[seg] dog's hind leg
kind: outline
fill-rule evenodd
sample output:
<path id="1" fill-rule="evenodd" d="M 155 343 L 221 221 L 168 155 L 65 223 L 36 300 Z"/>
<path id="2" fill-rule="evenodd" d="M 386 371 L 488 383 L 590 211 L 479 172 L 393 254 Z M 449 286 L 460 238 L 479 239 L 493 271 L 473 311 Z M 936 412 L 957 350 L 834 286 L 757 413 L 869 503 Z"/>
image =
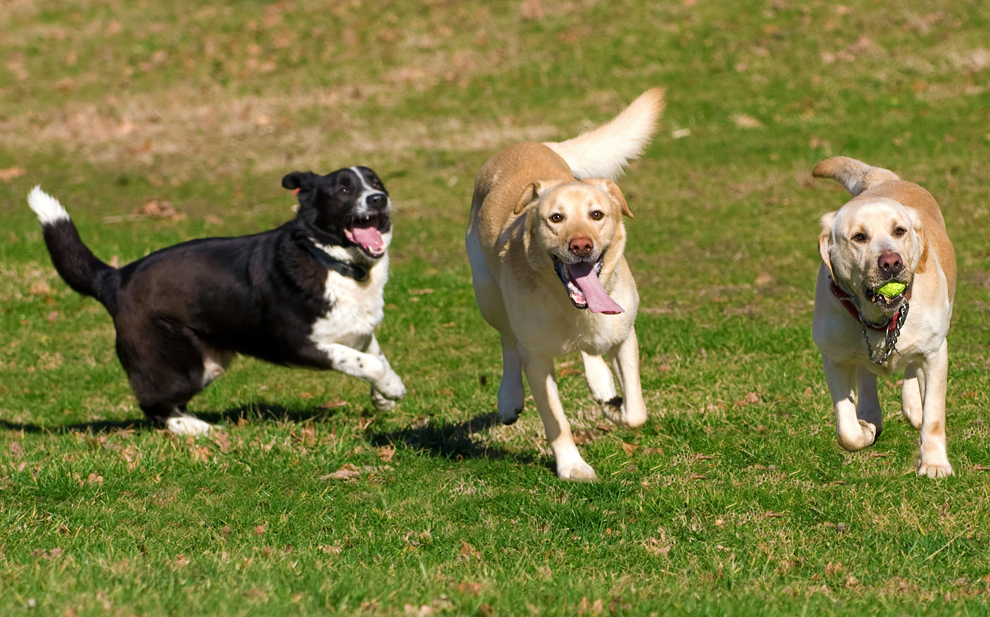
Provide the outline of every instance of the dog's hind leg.
<path id="1" fill-rule="evenodd" d="M 511 425 L 517 420 L 524 406 L 525 396 L 525 391 L 522 378 L 522 361 L 515 336 L 510 332 L 501 334 L 501 340 L 503 364 L 503 373 L 498 393 L 498 420 L 505 425 Z"/>
<path id="2" fill-rule="evenodd" d="M 518 347 L 518 342 L 510 326 L 503 298 L 497 283 L 485 260 L 478 241 L 476 229 L 472 229 L 467 235 L 466 246 L 472 272 L 472 282 L 475 292 L 476 300 L 483 318 L 500 333 L 503 364 L 503 373 L 498 393 L 498 419 L 502 424 L 511 425 L 516 421 L 524 406 L 525 394 L 522 377 L 522 362 Z"/>
<path id="3" fill-rule="evenodd" d="M 185 411 L 187 402 L 205 387 L 210 377 L 202 346 L 194 332 L 161 319 L 149 319 L 138 323 L 118 319 L 117 353 L 141 408 L 152 422 L 174 433 L 182 435 L 205 435 L 214 427 Z"/>
<path id="4" fill-rule="evenodd" d="M 548 442 L 554 454 L 558 477 L 566 480 L 589 481 L 598 480 L 594 471 L 582 458 L 573 439 L 569 423 L 565 417 L 559 397 L 552 358 L 536 357 L 522 351 L 523 364 L 533 397 L 544 424 Z"/>
<path id="5" fill-rule="evenodd" d="M 858 419 L 874 425 L 876 429 L 874 441 L 879 437 L 882 431 L 883 414 L 879 399 L 877 385 L 877 375 L 862 366 L 858 366 L 856 375 L 857 381 L 857 401 L 856 410 Z"/>
<path id="6" fill-rule="evenodd" d="M 909 363 L 905 370 L 901 394 L 901 403 L 902 413 L 914 429 L 921 429 L 923 415 L 923 385 L 924 376 L 918 369 L 916 363 Z"/>

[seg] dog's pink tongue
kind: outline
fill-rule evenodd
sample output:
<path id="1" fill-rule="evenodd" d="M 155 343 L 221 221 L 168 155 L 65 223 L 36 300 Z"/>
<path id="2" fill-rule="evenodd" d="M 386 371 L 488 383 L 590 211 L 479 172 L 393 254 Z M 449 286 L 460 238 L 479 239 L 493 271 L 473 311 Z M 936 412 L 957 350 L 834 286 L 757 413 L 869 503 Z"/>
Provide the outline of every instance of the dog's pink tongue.
<path id="1" fill-rule="evenodd" d="M 623 308 L 614 301 L 610 297 L 601 284 L 599 279 L 594 270 L 594 263 L 588 262 L 582 262 L 567 266 L 570 275 L 584 296 L 590 311 L 595 313 L 616 314 L 624 312 Z"/>
<path id="2" fill-rule="evenodd" d="M 376 227 L 355 227 L 347 233 L 351 241 L 362 246 L 373 255 L 377 255 L 385 251 L 383 236 Z"/>

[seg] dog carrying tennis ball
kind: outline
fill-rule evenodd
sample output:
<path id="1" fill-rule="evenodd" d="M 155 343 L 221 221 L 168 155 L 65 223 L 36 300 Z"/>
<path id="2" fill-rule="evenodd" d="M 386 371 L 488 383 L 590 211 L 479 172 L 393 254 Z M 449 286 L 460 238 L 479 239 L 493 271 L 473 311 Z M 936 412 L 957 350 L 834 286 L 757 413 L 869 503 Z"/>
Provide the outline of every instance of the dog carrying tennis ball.
<path id="1" fill-rule="evenodd" d="M 892 298 L 897 296 L 904 292 L 906 288 L 906 284 L 894 280 L 886 282 L 886 284 L 876 289 L 874 292 L 888 298 Z"/>

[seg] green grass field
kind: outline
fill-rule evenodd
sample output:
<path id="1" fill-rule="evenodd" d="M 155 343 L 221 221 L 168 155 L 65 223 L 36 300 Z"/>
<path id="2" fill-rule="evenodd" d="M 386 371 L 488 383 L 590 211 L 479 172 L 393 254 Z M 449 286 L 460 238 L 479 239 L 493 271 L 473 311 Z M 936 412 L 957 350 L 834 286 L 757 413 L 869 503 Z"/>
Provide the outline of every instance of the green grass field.
<path id="1" fill-rule="evenodd" d="M 783 0 L 632 2 L 621 0 L 238 2 L 233 3 L 11 0 L 0 4 L 0 613 L 6 615 L 433 615 L 985 615 L 990 595 L 990 248 L 990 6 L 981 0 L 802 2 Z M 382 175 L 396 204 L 391 276 L 379 341 L 410 392 L 392 412 L 374 413 L 364 384 L 339 375 L 287 370 L 243 358 L 190 405 L 201 417 L 226 426 L 211 440 L 176 438 L 145 425 L 114 354 L 112 323 L 99 303 L 75 295 L 55 274 L 25 196 L 38 183 L 63 202 L 96 255 L 123 263 L 187 238 L 260 232 L 292 217 L 293 197 L 278 184 L 290 170 L 327 171 L 366 163 Z M 532 401 L 516 425 L 504 428 L 493 421 L 501 364 L 497 337 L 476 310 L 463 241 L 474 175 L 490 154 L 517 140 L 565 139 L 613 116 L 644 89 L 666 86 L 668 107 L 655 142 L 620 182 L 633 212 L 626 253 L 643 297 L 637 326 L 650 422 L 638 433 L 613 428 L 595 412 L 575 356 L 558 362 L 565 407 L 601 482 L 585 485 L 558 482 Z M 918 433 L 899 417 L 899 388 L 880 380 L 887 422 L 877 445 L 849 455 L 836 445 L 832 412 L 810 329 L 820 216 L 847 200 L 839 186 L 809 176 L 814 163 L 836 153 L 853 156 L 921 183 L 939 199 L 958 255 L 959 283 L 950 338 L 948 441 L 955 477 L 937 481 L 916 477 Z M 171 202 L 176 214 L 159 219 L 140 214 L 149 202 Z"/>

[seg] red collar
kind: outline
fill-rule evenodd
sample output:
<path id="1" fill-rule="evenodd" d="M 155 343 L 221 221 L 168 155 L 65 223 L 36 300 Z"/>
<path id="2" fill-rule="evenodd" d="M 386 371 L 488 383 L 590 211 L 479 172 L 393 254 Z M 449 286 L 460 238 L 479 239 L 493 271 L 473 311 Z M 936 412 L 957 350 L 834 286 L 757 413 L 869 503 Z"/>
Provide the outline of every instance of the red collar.
<path id="1" fill-rule="evenodd" d="M 891 332 L 896 329 L 901 310 L 900 307 L 886 323 L 879 325 L 875 325 L 868 322 L 864 323 L 856 306 L 850 297 L 846 292 L 836 285 L 834 281 L 830 279 L 829 287 L 831 292 L 840 302 L 850 314 L 857 322 L 862 323 L 869 329 L 880 332 Z M 909 292 L 904 298 L 909 299 Z"/>

